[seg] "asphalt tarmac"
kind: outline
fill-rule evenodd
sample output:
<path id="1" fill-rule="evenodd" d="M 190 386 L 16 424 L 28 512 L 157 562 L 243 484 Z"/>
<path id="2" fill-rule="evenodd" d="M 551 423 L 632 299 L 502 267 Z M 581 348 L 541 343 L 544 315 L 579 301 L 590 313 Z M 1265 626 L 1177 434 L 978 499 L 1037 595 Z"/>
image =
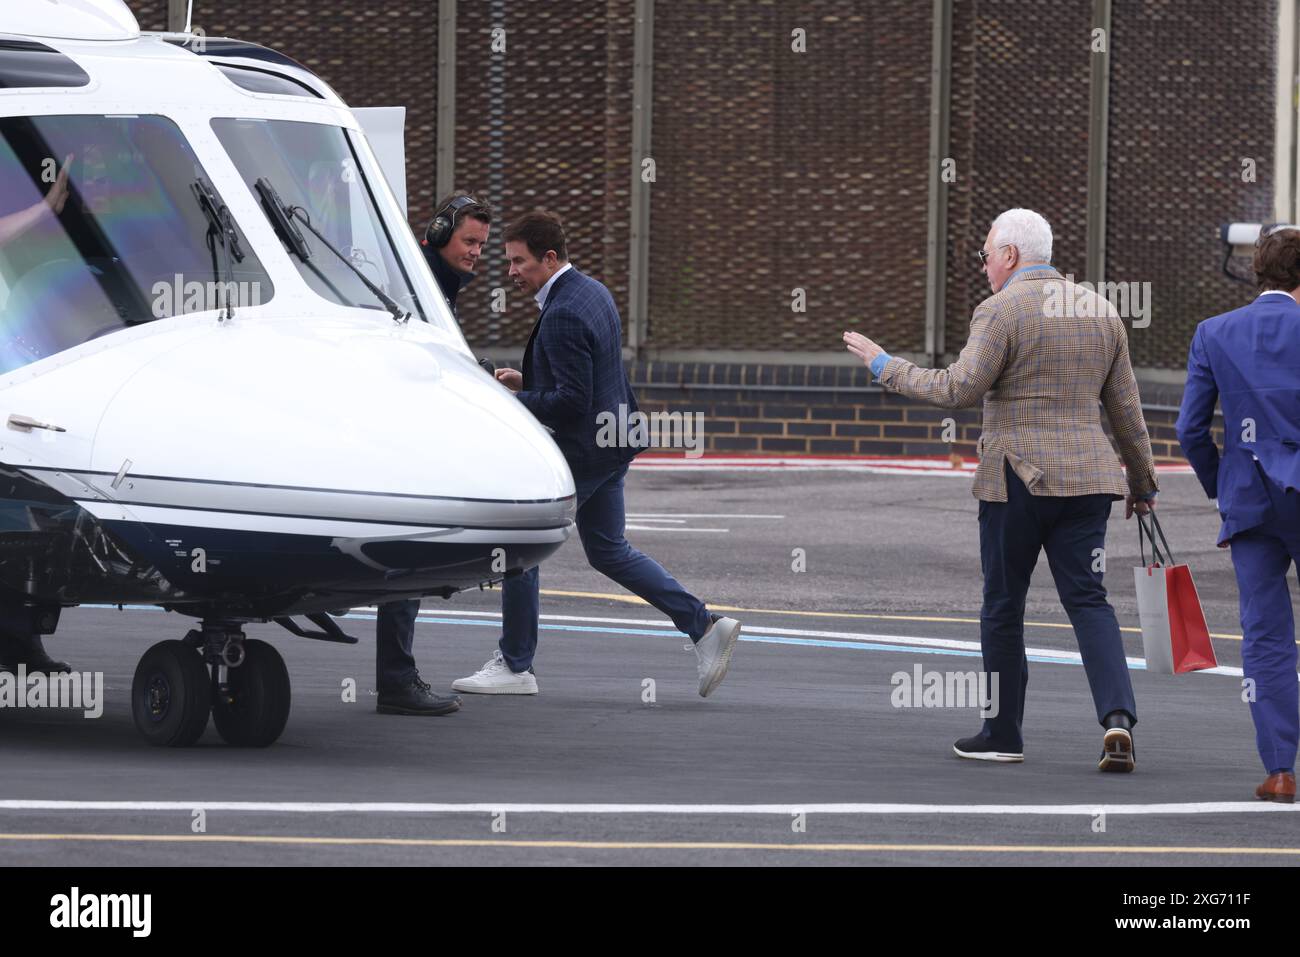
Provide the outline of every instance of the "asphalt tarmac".
<path id="1" fill-rule="evenodd" d="M 377 716 L 373 691 L 373 612 L 357 608 L 342 624 L 363 641 L 348 647 L 295 638 L 273 625 L 251 626 L 248 634 L 274 642 L 288 661 L 294 694 L 290 722 L 280 742 L 265 750 L 229 749 L 211 727 L 195 749 L 161 750 L 146 746 L 131 724 L 129 692 L 136 661 L 153 642 L 184 636 L 192 621 L 160 610 L 70 609 L 48 647 L 80 670 L 104 672 L 106 707 L 97 720 L 69 710 L 0 709 L 0 865 L 718 864 L 1141 865 L 1291 864 L 1300 859 L 1296 807 L 1257 803 L 1252 791 L 1263 776 L 1241 687 L 1236 590 L 1228 554 L 1213 547 L 1218 517 L 1190 475 L 1164 475 L 1159 510 L 1177 557 L 1192 566 L 1223 671 L 1163 677 L 1144 671 L 1131 567 L 1137 563 L 1137 530 L 1116 507 L 1107 548 L 1107 582 L 1124 631 L 1139 708 L 1136 773 L 1117 776 L 1096 771 L 1101 736 L 1072 635 L 1043 560 L 1026 608 L 1031 661 L 1024 765 L 994 765 L 957 759 L 950 744 L 980 726 L 974 707 L 894 707 L 895 674 L 977 671 L 980 588 L 976 507 L 967 478 L 810 471 L 632 471 L 628 484 L 629 537 L 711 605 L 743 620 L 745 630 L 727 679 L 709 700 L 697 697 L 693 653 L 663 617 L 587 567 L 576 539 L 542 568 L 543 622 L 536 697 L 470 696 L 459 713 L 441 718 Z M 425 603 L 415 645 L 423 676 L 439 688 L 477 669 L 496 646 L 500 594 L 478 591 Z"/>

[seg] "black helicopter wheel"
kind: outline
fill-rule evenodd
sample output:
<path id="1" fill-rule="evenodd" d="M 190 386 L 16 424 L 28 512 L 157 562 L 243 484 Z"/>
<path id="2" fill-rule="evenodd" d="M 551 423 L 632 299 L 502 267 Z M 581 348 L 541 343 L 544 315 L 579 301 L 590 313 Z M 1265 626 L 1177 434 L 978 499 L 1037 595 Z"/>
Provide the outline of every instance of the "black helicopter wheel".
<path id="1" fill-rule="evenodd" d="M 213 680 L 212 715 L 217 731 L 229 745 L 241 747 L 267 747 L 278 739 L 287 723 L 291 702 L 291 691 L 289 675 L 283 659 L 273 646 L 264 641 L 249 639 L 243 643 L 245 657 L 240 666 L 228 669 L 224 687 L 219 687 Z"/>
<path id="2" fill-rule="evenodd" d="M 189 747 L 196 743 L 206 728 L 212 705 L 210 675 L 199 651 L 179 640 L 169 640 L 154 645 L 142 657 L 136 670 L 132 687 L 132 711 L 136 727 L 151 745 L 162 747 Z"/>

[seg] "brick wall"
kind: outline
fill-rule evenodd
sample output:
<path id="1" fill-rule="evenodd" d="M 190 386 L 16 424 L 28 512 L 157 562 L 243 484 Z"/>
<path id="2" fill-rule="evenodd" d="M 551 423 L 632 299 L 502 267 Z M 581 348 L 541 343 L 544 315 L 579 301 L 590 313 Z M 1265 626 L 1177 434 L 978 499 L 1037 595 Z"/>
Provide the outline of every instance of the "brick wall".
<path id="1" fill-rule="evenodd" d="M 662 0 L 656 3 L 653 144 L 658 176 L 652 188 L 648 348 L 662 350 L 737 349 L 794 352 L 836 352 L 844 327 L 869 311 L 875 330 L 904 352 L 924 348 L 924 295 L 929 119 L 930 3 L 909 0 Z M 806 296 L 805 311 L 792 310 L 795 288 Z M 806 52 L 795 52 L 796 30 L 802 30 Z"/>
<path id="2" fill-rule="evenodd" d="M 764 350 L 779 362 L 839 349 L 839 329 L 862 326 L 900 353 L 922 348 L 929 132 L 930 4 L 919 0 L 660 0 L 656 6 L 651 211 L 649 350 Z M 1220 275 L 1219 223 L 1272 217 L 1276 0 L 1127 0 L 1115 4 L 1112 43 L 1107 278 L 1152 284 L 1151 326 L 1131 337 L 1135 364 L 1180 370 L 1195 322 L 1246 302 L 1251 292 Z M 475 0 L 459 3 L 457 145 L 458 185 L 486 191 L 506 219 L 537 203 L 551 205 L 570 222 L 574 260 L 609 286 L 626 318 L 630 175 L 633 0 Z M 971 310 L 987 291 L 974 256 L 994 215 L 1011 204 L 1039 207 L 1057 229 L 1057 261 L 1065 272 L 1083 275 L 1092 0 L 954 0 L 951 149 L 957 180 L 946 188 L 949 265 L 944 329 L 950 357 L 963 346 Z M 437 7 L 435 0 L 293 4 L 275 0 L 196 0 L 194 19 L 210 35 L 225 34 L 275 47 L 313 68 L 352 105 L 406 105 L 410 223 L 420 234 L 432 215 L 435 154 Z M 466 337 L 479 350 L 521 346 L 532 322 L 532 305 L 505 283 L 500 244 L 494 240 L 478 280 L 460 298 Z M 164 26 L 165 0 L 128 0 L 145 30 Z M 491 291 L 507 288 L 507 312 L 490 312 Z M 491 30 L 506 29 L 507 52 L 491 52 Z M 793 289 L 806 292 L 806 313 L 790 309 Z M 791 50 L 794 29 L 805 30 L 806 53 Z M 1253 182 L 1240 175 L 1246 157 L 1257 162 Z"/>
<path id="3" fill-rule="evenodd" d="M 950 456 L 974 457 L 981 428 L 980 409 L 944 410 L 917 403 L 869 384 L 866 368 L 654 362 L 639 362 L 629 368 L 642 411 L 702 413 L 705 454 L 783 455 Z M 1144 409 L 1156 461 L 1184 461 L 1173 430 L 1180 389 L 1151 384 L 1144 389 Z M 952 419 L 952 442 L 944 441 L 945 419 Z M 1221 442 L 1221 425 L 1214 430 Z"/>
<path id="4" fill-rule="evenodd" d="M 1216 226 L 1232 221 L 1266 222 L 1273 221 L 1273 161 L 1277 0 L 1235 0 L 1229 7 L 1216 0 L 1148 0 L 1114 3 L 1108 174 L 1107 279 L 1150 283 L 1150 326 L 1130 333 L 1131 359 L 1136 366 L 1184 369 L 1188 347 L 1198 321 L 1243 306 L 1255 296 L 1252 287 L 1231 282 L 1219 269 L 1224 254 Z M 1243 177 L 1243 158 L 1255 162 L 1254 177 Z"/>

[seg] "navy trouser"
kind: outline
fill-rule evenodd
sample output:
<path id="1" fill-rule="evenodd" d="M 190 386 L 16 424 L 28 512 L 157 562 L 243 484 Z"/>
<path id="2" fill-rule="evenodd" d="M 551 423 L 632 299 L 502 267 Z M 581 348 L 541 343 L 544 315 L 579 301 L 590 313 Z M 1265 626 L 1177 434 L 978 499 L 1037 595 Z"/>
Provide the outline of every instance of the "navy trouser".
<path id="1" fill-rule="evenodd" d="M 1113 499 L 1106 494 L 1062 497 L 1032 496 L 1008 464 L 1006 470 L 1008 502 L 979 502 L 981 554 L 984 579 L 984 600 L 981 615 L 981 642 L 985 672 L 998 674 L 999 697 L 997 717 L 985 720 L 983 733 L 1000 749 L 1019 751 L 1023 748 L 1022 728 L 1028 669 L 1024 640 L 1024 616 L 1026 596 L 1040 551 L 1045 550 L 1059 596 L 1074 629 L 1094 701 L 1098 722 L 1115 709 L 1125 711 L 1136 721 L 1135 702 L 1118 623 L 1104 587 L 1100 560 Z"/>
<path id="2" fill-rule="evenodd" d="M 1242 656 L 1244 677 L 1254 680 L 1254 699 L 1249 705 L 1256 729 L 1257 748 L 1267 772 L 1294 771 L 1300 734 L 1300 686 L 1297 682 L 1297 652 L 1295 626 L 1287 576 L 1293 561 L 1300 563 L 1300 492 L 1283 492 L 1260 472 L 1271 500 L 1271 510 L 1261 525 L 1233 536 L 1229 543 L 1239 589 L 1240 616 L 1243 632 Z"/>
<path id="3" fill-rule="evenodd" d="M 630 546 L 625 537 L 624 479 L 628 466 L 623 465 L 611 470 L 593 474 L 574 474 L 577 506 L 576 524 L 589 564 L 669 617 L 680 631 L 697 642 L 712 624 L 704 603 L 684 589 L 659 563 Z M 503 585 L 503 634 L 499 646 L 507 666 L 516 674 L 531 669 L 538 641 L 539 591 L 538 567 L 506 579 Z"/>
<path id="4" fill-rule="evenodd" d="M 376 625 L 376 678 L 379 692 L 396 691 L 410 683 L 418 674 L 413 654 L 414 626 L 421 603 L 418 599 L 386 603 L 379 606 Z"/>

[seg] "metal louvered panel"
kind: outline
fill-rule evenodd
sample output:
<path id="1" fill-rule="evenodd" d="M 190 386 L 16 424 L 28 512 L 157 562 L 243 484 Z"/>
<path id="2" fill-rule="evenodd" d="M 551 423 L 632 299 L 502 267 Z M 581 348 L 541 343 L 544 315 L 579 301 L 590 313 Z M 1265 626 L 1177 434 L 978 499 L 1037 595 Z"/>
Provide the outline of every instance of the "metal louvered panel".
<path id="1" fill-rule="evenodd" d="M 1148 0 L 1114 5 L 1109 146 L 1108 280 L 1151 283 L 1150 326 L 1129 331 L 1134 365 L 1178 369 L 1186 366 L 1188 348 L 1197 322 L 1247 303 L 1254 295 L 1253 287 L 1233 283 L 1220 273 L 1223 251 L 1216 227 L 1229 221 L 1268 222 L 1273 218 L 1274 100 L 1277 0 L 1239 0 L 1228 8 L 1211 0 Z M 1243 159 L 1254 159 L 1256 182 L 1243 182 Z"/>
<path id="2" fill-rule="evenodd" d="M 949 188 L 949 274 L 945 336 L 946 351 L 955 355 L 965 343 L 971 313 L 991 292 L 976 257 L 993 219 L 1006 208 L 1027 207 L 1043 214 L 1053 228 L 1053 261 L 1062 272 L 1085 278 L 1091 3 L 1083 0 L 1065 3 L 1012 0 L 959 0 L 954 6 L 951 147 L 959 178 Z"/>
<path id="3" fill-rule="evenodd" d="M 519 294 L 509 282 L 499 235 L 505 223 L 535 207 L 549 208 L 564 220 L 573 264 L 608 285 L 626 323 L 633 1 L 522 4 L 489 0 L 459 4 L 457 27 L 457 183 L 460 188 L 486 193 L 500 217 L 477 277 L 458 300 L 462 327 L 472 345 L 489 349 L 524 345 L 538 313 L 534 301 Z M 493 288 L 506 289 L 506 311 L 491 311 Z M 492 52 L 493 29 L 504 29 L 505 52 Z"/>
<path id="4" fill-rule="evenodd" d="M 794 2 L 705 0 L 658 5 L 655 16 L 654 149 L 658 179 L 652 188 L 649 346 L 659 349 L 727 349 L 837 352 L 845 325 L 858 325 L 899 351 L 923 347 L 930 26 L 928 6 L 913 2 L 826 0 Z M 793 289 L 805 290 L 807 310 L 801 314 L 791 309 Z M 804 30 L 806 53 L 792 50 L 795 29 Z"/>
<path id="5" fill-rule="evenodd" d="M 914 0 L 661 0 L 655 7 L 650 264 L 649 355 L 680 351 L 761 351 L 781 355 L 840 352 L 840 330 L 860 327 L 897 353 L 923 350 L 931 4 Z M 1111 37 L 1107 279 L 1152 284 L 1151 326 L 1130 331 L 1135 365 L 1181 369 L 1194 323 L 1246 301 L 1251 291 L 1222 279 L 1215 227 L 1223 221 L 1272 219 L 1276 0 L 1123 0 L 1114 4 Z M 574 262 L 609 285 L 626 320 L 634 0 L 574 3 L 461 0 L 458 19 L 457 186 L 487 193 L 499 214 L 479 278 L 461 296 L 462 323 L 473 347 L 508 354 L 524 343 L 536 311 L 506 279 L 499 234 L 503 222 L 536 205 L 547 205 L 566 218 Z M 954 0 L 950 151 L 958 179 L 947 187 L 946 351 L 953 356 L 964 344 L 971 311 L 989 292 L 974 256 L 992 219 L 1007 206 L 1030 206 L 1047 215 L 1056 235 L 1055 261 L 1066 272 L 1085 276 L 1091 1 L 1080 0 Z M 195 22 L 211 36 L 228 35 L 280 49 L 314 69 L 352 105 L 406 105 L 410 221 L 419 235 L 434 212 L 437 0 L 308 5 L 248 0 L 196 0 Z M 166 0 L 132 0 L 142 29 L 165 27 Z M 505 28 L 506 52 L 492 53 L 492 28 Z M 492 290 L 506 289 L 506 312 L 491 312 Z M 790 49 L 794 29 L 806 30 L 807 53 Z M 1256 159 L 1256 182 L 1240 178 L 1244 158 Z M 789 308 L 796 287 L 806 291 L 807 312 Z"/>

